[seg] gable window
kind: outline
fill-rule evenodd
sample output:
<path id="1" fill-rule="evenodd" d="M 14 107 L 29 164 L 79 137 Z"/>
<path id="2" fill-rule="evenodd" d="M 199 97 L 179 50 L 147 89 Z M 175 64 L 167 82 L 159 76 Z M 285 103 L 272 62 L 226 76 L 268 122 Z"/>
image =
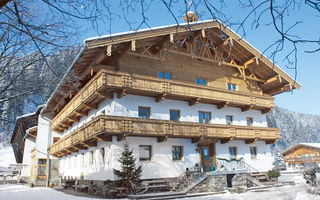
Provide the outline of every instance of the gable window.
<path id="1" fill-rule="evenodd" d="M 201 85 L 207 86 L 207 80 L 206 79 L 196 78 L 196 84 Z"/>
<path id="2" fill-rule="evenodd" d="M 104 164 L 105 162 L 105 149 L 103 148 L 100 149 L 101 159 L 101 164 Z"/>
<path id="3" fill-rule="evenodd" d="M 231 90 L 236 91 L 237 89 L 237 85 L 232 83 L 228 83 L 228 90 Z"/>
<path id="4" fill-rule="evenodd" d="M 150 145 L 139 145 L 139 160 L 142 161 L 149 161 L 151 160 L 152 152 L 152 146 Z"/>
<path id="5" fill-rule="evenodd" d="M 170 110 L 170 120 L 175 121 L 179 121 L 180 117 L 180 111 L 178 110 Z"/>
<path id="6" fill-rule="evenodd" d="M 204 112 L 200 111 L 198 112 L 199 118 L 199 122 L 202 123 L 210 123 L 211 117 L 211 113 L 209 112 Z"/>
<path id="7" fill-rule="evenodd" d="M 299 154 L 296 156 L 299 158 L 301 158 L 301 155 Z"/>
<path id="8" fill-rule="evenodd" d="M 182 160 L 183 156 L 183 147 L 181 146 L 172 146 L 172 156 L 173 160 Z"/>
<path id="9" fill-rule="evenodd" d="M 236 159 L 237 155 L 237 148 L 235 147 L 229 147 L 229 151 L 230 159 Z"/>
<path id="10" fill-rule="evenodd" d="M 247 126 L 252 126 L 253 124 L 253 118 L 251 117 L 247 117 Z"/>
<path id="11" fill-rule="evenodd" d="M 227 115 L 226 118 L 226 124 L 228 125 L 232 125 L 233 123 L 233 116 L 229 115 Z"/>
<path id="12" fill-rule="evenodd" d="M 171 73 L 167 72 L 158 72 L 158 77 L 162 79 L 165 79 L 170 80 L 171 78 Z"/>
<path id="13" fill-rule="evenodd" d="M 309 154 L 305 153 L 304 152 L 303 157 L 309 157 Z"/>
<path id="14" fill-rule="evenodd" d="M 138 110 L 138 116 L 141 118 L 149 119 L 150 117 L 150 107 L 139 107 Z"/>
<path id="15" fill-rule="evenodd" d="M 251 159 L 257 159 L 257 148 L 255 147 L 250 147 L 250 151 Z"/>

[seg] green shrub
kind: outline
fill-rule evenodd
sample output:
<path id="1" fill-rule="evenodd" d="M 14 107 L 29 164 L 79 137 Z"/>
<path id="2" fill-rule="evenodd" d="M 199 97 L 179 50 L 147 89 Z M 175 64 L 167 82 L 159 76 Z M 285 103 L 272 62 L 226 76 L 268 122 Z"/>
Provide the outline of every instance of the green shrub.
<path id="1" fill-rule="evenodd" d="M 272 178 L 276 178 L 280 176 L 280 172 L 278 170 L 274 169 L 270 170 L 268 172 L 268 177 Z"/>

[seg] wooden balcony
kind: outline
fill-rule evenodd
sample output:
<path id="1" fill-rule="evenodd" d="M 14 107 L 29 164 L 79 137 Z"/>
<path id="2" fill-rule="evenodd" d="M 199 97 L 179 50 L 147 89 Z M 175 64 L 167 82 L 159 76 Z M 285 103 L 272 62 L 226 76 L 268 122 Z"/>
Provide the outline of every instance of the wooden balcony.
<path id="1" fill-rule="evenodd" d="M 80 149 L 86 149 L 90 146 L 96 146 L 98 141 L 112 141 L 112 136 L 117 136 L 117 140 L 120 141 L 124 139 L 128 136 L 156 137 L 158 142 L 164 142 L 168 137 L 173 138 L 190 138 L 194 142 L 198 142 L 202 140 L 220 140 L 221 143 L 226 143 L 232 140 L 245 140 L 246 143 L 252 143 L 258 140 L 262 140 L 269 144 L 275 142 L 280 136 L 279 129 L 275 128 L 242 126 L 228 125 L 208 124 L 189 122 L 182 122 L 162 120 L 135 118 L 112 116 L 100 115 L 71 133 L 50 146 L 50 154 L 58 157 L 67 155 Z"/>
<path id="2" fill-rule="evenodd" d="M 308 157 L 294 158 L 285 158 L 284 161 L 292 164 L 310 163 L 320 163 L 320 156 L 310 156 L 312 157 Z"/>
<path id="3" fill-rule="evenodd" d="M 231 91 L 223 89 L 187 83 L 179 81 L 159 79 L 160 78 L 138 75 L 134 75 L 126 73 L 103 70 L 101 70 L 79 91 L 55 117 L 51 122 L 51 128 L 57 132 L 61 132 L 71 126 L 73 122 L 78 121 L 81 116 L 86 115 L 90 109 L 96 109 L 101 101 L 106 98 L 113 98 L 113 94 L 115 91 L 120 99 L 127 94 L 141 95 L 155 97 L 155 101 L 159 102 L 165 99 L 183 100 L 188 101 L 190 106 L 200 103 L 216 104 L 219 109 L 220 109 L 226 106 L 239 107 L 243 112 L 251 109 L 260 110 L 264 113 L 270 111 L 274 106 L 274 98 L 270 96 L 254 95 L 238 91 Z"/>

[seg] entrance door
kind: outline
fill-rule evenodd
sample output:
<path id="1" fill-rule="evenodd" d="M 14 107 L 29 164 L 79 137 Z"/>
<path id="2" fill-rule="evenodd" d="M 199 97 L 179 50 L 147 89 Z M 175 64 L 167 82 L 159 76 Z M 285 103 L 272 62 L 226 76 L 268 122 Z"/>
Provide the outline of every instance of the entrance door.
<path id="1" fill-rule="evenodd" d="M 213 149 L 214 144 L 210 143 L 212 144 L 202 145 L 200 146 L 201 150 L 201 160 L 204 171 L 211 171 L 215 170 L 215 164 L 214 147 Z"/>

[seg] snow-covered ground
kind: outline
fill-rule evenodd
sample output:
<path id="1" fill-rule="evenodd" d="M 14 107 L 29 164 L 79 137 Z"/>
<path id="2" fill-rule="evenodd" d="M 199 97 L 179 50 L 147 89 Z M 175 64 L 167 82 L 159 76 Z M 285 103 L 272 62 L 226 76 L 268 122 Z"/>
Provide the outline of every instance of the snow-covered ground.
<path id="1" fill-rule="evenodd" d="M 252 191 L 244 193 L 238 194 L 233 194 L 229 193 L 214 195 L 200 197 L 186 198 L 181 200 L 245 200 L 307 200 L 320 200 L 320 196 L 312 195 L 306 192 L 306 185 L 303 178 L 301 174 L 283 174 L 279 179 L 279 181 L 295 181 L 297 185 L 291 186 L 286 186 L 274 188 L 265 189 L 264 191 L 254 192 Z M 33 188 L 21 185 L 0 185 L 0 200 L 90 200 L 99 199 L 101 198 L 90 197 L 86 194 L 82 193 L 85 197 L 78 196 L 67 194 L 63 192 L 48 188 L 43 187 Z"/>
<path id="2" fill-rule="evenodd" d="M 7 146 L 9 147 L 0 147 L 0 166 L 3 167 L 7 167 L 11 164 L 15 164 L 16 163 L 13 150 L 11 146 Z M 1 200 L 1 196 L 0 198 Z"/>

